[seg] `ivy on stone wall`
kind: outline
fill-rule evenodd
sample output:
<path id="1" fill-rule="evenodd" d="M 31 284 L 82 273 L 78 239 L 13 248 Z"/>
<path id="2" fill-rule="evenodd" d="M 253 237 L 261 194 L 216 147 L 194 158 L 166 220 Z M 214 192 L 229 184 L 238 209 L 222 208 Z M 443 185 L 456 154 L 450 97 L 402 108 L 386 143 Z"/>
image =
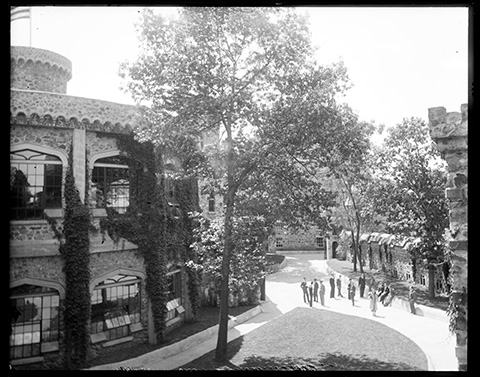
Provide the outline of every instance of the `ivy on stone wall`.
<path id="1" fill-rule="evenodd" d="M 65 332 L 65 364 L 68 369 L 75 369 L 83 367 L 87 359 L 90 343 L 88 326 L 91 314 L 91 299 L 89 290 L 90 278 L 90 247 L 89 230 L 91 226 L 90 212 L 87 206 L 81 202 L 80 196 L 75 183 L 72 164 L 73 160 L 73 148 L 70 148 L 69 165 L 66 173 L 64 190 L 65 204 L 65 211 L 63 225 L 63 237 L 64 241 L 60 246 L 59 251 L 64 260 L 64 268 L 66 283 L 65 308 L 64 314 Z"/>
<path id="2" fill-rule="evenodd" d="M 181 211 L 181 216 L 176 226 L 178 231 L 176 238 L 182 241 L 177 246 L 177 251 L 182 257 L 186 269 L 188 293 L 192 309 L 192 311 L 195 321 L 200 303 L 200 297 L 199 292 L 200 280 L 199 271 L 197 267 L 198 258 L 195 251 L 191 246 L 193 242 L 193 230 L 196 224 L 192 215 L 194 213 L 200 211 L 198 192 L 198 182 L 196 178 L 184 178 L 176 180 L 175 189 L 176 198 L 180 205 Z"/>
<path id="3" fill-rule="evenodd" d="M 166 268 L 167 264 L 165 234 L 166 205 L 163 193 L 163 181 L 156 178 L 162 174 L 162 167 L 161 155 L 156 153 L 152 143 L 141 143 L 135 140 L 133 135 L 117 135 L 117 144 L 120 150 L 124 152 L 128 158 L 130 189 L 130 202 L 126 214 L 119 214 L 112 209 L 107 208 L 107 218 L 100 221 L 101 232 L 107 231 L 110 237 L 115 241 L 122 237 L 137 245 L 145 260 L 146 278 L 146 291 L 150 300 L 156 339 L 158 343 L 163 342 L 165 329 L 167 290 Z"/>
<path id="4" fill-rule="evenodd" d="M 152 309 L 157 337 L 157 341 L 163 341 L 163 333 L 165 329 L 167 280 L 166 275 L 166 265 L 168 261 L 176 263 L 184 263 L 186 271 L 188 292 L 194 318 L 197 314 L 199 305 L 199 278 L 195 266 L 187 261 L 196 260 L 195 253 L 190 246 L 192 242 L 192 229 L 194 225 L 189 213 L 199 210 L 198 199 L 198 187 L 196 179 L 177 176 L 173 183 L 175 195 L 175 201 L 179 206 L 179 211 L 169 210 L 165 194 L 165 177 L 163 173 L 162 154 L 161 149 L 155 149 L 151 143 L 140 143 L 134 140 L 133 135 L 118 135 L 118 147 L 128 156 L 131 187 L 130 204 L 126 214 L 118 214 L 111 209 L 107 209 L 108 216 L 106 220 L 102 220 L 100 225 L 103 232 L 107 231 L 111 238 L 115 241 L 122 237 L 138 245 L 145 258 L 147 277 L 146 289 L 152 304 Z"/>

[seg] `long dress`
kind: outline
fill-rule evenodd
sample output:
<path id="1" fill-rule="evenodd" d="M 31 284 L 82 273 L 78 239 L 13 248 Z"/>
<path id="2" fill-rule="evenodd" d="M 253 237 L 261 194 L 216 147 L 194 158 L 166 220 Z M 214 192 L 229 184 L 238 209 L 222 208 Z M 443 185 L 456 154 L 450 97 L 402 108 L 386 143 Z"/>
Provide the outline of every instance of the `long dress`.
<path id="1" fill-rule="evenodd" d="M 373 290 L 369 292 L 370 302 L 370 309 L 374 315 L 377 310 L 377 294 L 375 290 Z"/>

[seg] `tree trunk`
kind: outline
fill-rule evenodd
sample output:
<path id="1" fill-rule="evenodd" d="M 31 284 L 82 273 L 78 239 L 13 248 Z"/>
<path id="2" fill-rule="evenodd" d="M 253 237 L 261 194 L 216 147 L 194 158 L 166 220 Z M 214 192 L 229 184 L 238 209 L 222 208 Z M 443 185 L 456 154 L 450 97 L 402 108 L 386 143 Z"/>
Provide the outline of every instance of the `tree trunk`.
<path id="1" fill-rule="evenodd" d="M 362 256 L 361 249 L 359 241 L 360 235 L 360 227 L 361 226 L 357 225 L 356 239 L 355 242 L 356 250 L 356 254 L 358 259 L 360 272 L 363 273 L 362 258 Z M 358 220 L 358 215 L 357 218 Z"/>
<path id="2" fill-rule="evenodd" d="M 226 359 L 228 338 L 228 309 L 229 291 L 228 287 L 229 275 L 230 270 L 229 269 L 230 258 L 233 250 L 232 231 L 233 202 L 233 194 L 229 192 L 227 195 L 225 217 L 225 223 L 224 221 L 225 231 L 224 252 L 222 262 L 222 278 L 220 290 L 220 306 L 219 327 L 216 350 L 215 359 L 219 361 L 225 361 Z"/>
<path id="3" fill-rule="evenodd" d="M 435 268 L 433 265 L 429 264 L 428 267 L 428 275 L 429 279 L 428 290 L 428 297 L 432 299 L 433 298 L 435 297 Z"/>
<path id="4" fill-rule="evenodd" d="M 357 270 L 357 265 L 356 267 L 357 261 L 357 252 L 355 240 L 353 232 L 353 229 L 352 232 L 352 239 L 353 257 L 353 269 L 355 273 Z"/>

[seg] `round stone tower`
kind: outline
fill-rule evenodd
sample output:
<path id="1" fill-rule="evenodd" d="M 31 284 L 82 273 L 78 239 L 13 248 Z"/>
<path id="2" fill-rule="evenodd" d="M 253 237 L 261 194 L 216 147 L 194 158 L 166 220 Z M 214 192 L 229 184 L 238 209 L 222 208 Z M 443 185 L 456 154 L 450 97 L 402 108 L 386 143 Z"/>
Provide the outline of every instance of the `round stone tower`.
<path id="1" fill-rule="evenodd" d="M 11 88 L 18 89 L 41 91 L 48 92 L 66 94 L 68 81 L 72 78 L 72 64 L 70 60 L 56 53 L 46 50 L 36 48 L 19 46 L 11 46 Z"/>

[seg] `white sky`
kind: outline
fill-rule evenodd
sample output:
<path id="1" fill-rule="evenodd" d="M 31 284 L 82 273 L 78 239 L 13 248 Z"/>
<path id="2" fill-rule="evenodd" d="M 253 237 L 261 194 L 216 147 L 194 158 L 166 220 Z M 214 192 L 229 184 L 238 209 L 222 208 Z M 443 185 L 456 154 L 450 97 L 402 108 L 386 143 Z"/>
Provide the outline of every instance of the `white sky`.
<path id="1" fill-rule="evenodd" d="M 331 8 L 301 8 L 310 14 L 313 43 L 319 46 L 318 61 L 325 64 L 343 60 L 349 73 L 350 80 L 353 85 L 345 99 L 360 116 L 360 120 L 373 121 L 388 127 L 400 122 L 404 117 L 417 116 L 427 120 L 428 107 L 443 106 L 449 111 L 460 111 L 460 104 L 468 102 L 468 7 L 400 8 L 383 7 L 371 8 L 345 7 Z M 72 61 L 73 77 L 68 84 L 67 93 L 71 95 L 93 98 L 128 104 L 134 103 L 130 96 L 119 89 L 121 81 L 117 73 L 120 62 L 127 60 L 134 61 L 137 54 L 137 37 L 134 30 L 134 23 L 138 18 L 139 7 L 46 7 L 38 6 L 32 8 L 32 47 L 46 49 L 60 54 Z M 11 23 L 11 45 L 29 45 L 29 20 L 21 19 Z M 163 8 L 166 13 L 172 8 Z"/>

